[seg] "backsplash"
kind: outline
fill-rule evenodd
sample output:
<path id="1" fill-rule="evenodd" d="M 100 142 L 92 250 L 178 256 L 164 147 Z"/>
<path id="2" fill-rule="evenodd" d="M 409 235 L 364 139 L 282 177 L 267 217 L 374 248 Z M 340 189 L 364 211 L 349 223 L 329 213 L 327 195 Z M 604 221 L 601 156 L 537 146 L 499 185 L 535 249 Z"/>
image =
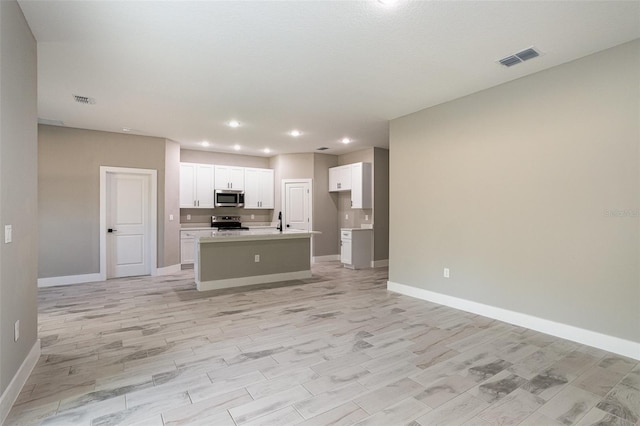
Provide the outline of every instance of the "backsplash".
<path id="1" fill-rule="evenodd" d="M 226 208 L 206 209 L 180 209 L 180 221 L 181 225 L 211 224 L 211 216 L 241 216 L 241 222 L 245 225 L 270 225 L 274 210 L 250 209 L 227 207 Z M 191 220 L 187 220 L 187 215 L 191 215 Z"/>
<path id="2" fill-rule="evenodd" d="M 351 209 L 351 192 L 340 192 L 338 195 L 338 203 L 339 225 L 340 228 L 360 228 L 364 224 L 373 224 L 373 209 Z"/>

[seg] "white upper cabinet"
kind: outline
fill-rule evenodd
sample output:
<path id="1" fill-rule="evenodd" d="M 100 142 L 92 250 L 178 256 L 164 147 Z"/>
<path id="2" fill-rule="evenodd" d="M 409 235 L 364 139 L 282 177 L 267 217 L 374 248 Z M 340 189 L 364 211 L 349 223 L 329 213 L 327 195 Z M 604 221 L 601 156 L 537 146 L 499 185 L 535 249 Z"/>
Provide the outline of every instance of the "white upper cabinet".
<path id="1" fill-rule="evenodd" d="M 227 166 L 221 166 L 215 165 L 215 189 L 224 190 L 236 190 L 240 191 L 244 190 L 245 186 L 244 177 L 245 179 L 245 171 L 243 167 Z"/>
<path id="2" fill-rule="evenodd" d="M 352 179 L 351 169 L 351 165 L 347 165 L 343 166 L 335 167 L 329 169 L 329 192 L 346 191 L 351 189 L 352 185 L 351 181 Z"/>
<path id="3" fill-rule="evenodd" d="M 370 163 L 355 163 L 329 169 L 329 192 L 346 191 L 351 190 L 351 204 L 352 208 L 368 209 L 372 207 L 372 169 Z"/>
<path id="4" fill-rule="evenodd" d="M 258 209 L 274 209 L 274 171 L 271 169 L 245 168 L 245 208 Z"/>
<path id="5" fill-rule="evenodd" d="M 213 184 L 214 172 L 214 166 L 206 164 L 186 163 L 180 163 L 180 208 L 214 208 L 214 188 Z"/>
<path id="6" fill-rule="evenodd" d="M 372 208 L 372 169 L 370 163 L 356 163 L 351 165 L 351 208 L 368 209 Z"/>

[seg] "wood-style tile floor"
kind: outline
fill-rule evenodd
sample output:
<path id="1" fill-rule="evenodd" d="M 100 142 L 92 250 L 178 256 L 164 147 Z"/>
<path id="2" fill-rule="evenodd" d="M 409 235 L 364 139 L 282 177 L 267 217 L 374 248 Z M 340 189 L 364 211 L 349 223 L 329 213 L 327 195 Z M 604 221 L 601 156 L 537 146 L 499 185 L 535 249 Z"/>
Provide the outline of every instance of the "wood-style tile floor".
<path id="1" fill-rule="evenodd" d="M 173 276 L 133 278 L 39 290 L 39 329 L 43 354 L 7 419 L 6 425 L 276 425 L 509 425 L 607 425 L 628 426 L 640 424 L 640 367 L 637 361 L 500 322 L 386 291 L 387 269 L 350 271 L 333 262 L 315 265 L 312 279 L 262 287 L 201 293 L 196 291 L 191 270 Z"/>

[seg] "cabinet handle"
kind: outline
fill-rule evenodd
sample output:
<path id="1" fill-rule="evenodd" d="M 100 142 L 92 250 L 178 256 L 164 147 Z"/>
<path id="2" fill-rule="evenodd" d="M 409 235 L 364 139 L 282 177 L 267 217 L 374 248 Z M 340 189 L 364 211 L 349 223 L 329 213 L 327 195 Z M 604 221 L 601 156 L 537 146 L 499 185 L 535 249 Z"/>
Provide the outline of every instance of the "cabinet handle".
<path id="1" fill-rule="evenodd" d="M 194 208 L 196 205 L 196 200 L 194 200 L 193 202 Z"/>
<path id="2" fill-rule="evenodd" d="M 199 199 L 197 202 L 197 206 L 199 206 Z"/>

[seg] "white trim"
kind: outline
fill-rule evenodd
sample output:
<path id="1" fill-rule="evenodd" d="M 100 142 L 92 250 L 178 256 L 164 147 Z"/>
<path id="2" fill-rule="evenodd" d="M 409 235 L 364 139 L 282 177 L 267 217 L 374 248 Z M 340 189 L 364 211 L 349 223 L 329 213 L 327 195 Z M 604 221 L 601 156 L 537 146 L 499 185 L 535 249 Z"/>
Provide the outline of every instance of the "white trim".
<path id="1" fill-rule="evenodd" d="M 127 168 L 120 167 L 100 166 L 100 228 L 99 232 L 100 238 L 100 281 L 105 281 L 107 277 L 106 228 L 106 208 L 107 202 L 106 197 L 107 173 L 122 173 L 150 175 L 150 195 L 149 200 L 150 206 L 150 247 L 149 251 L 150 275 L 157 275 L 157 170 L 151 169 Z"/>
<path id="2" fill-rule="evenodd" d="M 41 353 L 41 346 L 40 341 L 38 338 L 11 381 L 0 397 L 0 425 L 3 425 L 13 405 L 17 399 L 21 391 L 38 361 Z"/>
<path id="3" fill-rule="evenodd" d="M 372 268 L 381 267 L 388 267 L 389 265 L 389 261 L 388 259 L 384 259 L 384 260 L 371 261 L 371 266 Z"/>
<path id="4" fill-rule="evenodd" d="M 312 259 L 313 263 L 324 262 L 332 261 L 336 261 L 340 260 L 340 256 L 339 254 L 336 254 L 332 255 L 314 256 Z"/>
<path id="5" fill-rule="evenodd" d="M 312 274 L 310 270 L 301 271 L 291 272 L 245 277 L 209 281 L 201 282 L 196 280 L 198 291 L 204 291 L 251 285 L 270 283 L 282 281 L 311 278 Z"/>
<path id="6" fill-rule="evenodd" d="M 85 274 L 65 276 L 50 277 L 42 278 L 38 278 L 37 283 L 40 288 L 44 287 L 48 287 L 65 285 L 86 283 L 104 281 L 103 276 L 99 273 L 93 273 L 91 274 Z"/>
<path id="7" fill-rule="evenodd" d="M 491 318 L 551 335 L 608 351 L 632 358 L 640 360 L 640 342 L 635 342 L 585 329 L 529 315 L 455 297 L 438 293 L 423 289 L 387 281 L 387 290 L 465 311 Z"/>
<path id="8" fill-rule="evenodd" d="M 181 264 L 177 264 L 175 265 L 171 265 L 166 267 L 158 268 L 156 270 L 154 275 L 158 276 L 163 275 L 169 275 L 177 273 L 181 271 Z"/>

